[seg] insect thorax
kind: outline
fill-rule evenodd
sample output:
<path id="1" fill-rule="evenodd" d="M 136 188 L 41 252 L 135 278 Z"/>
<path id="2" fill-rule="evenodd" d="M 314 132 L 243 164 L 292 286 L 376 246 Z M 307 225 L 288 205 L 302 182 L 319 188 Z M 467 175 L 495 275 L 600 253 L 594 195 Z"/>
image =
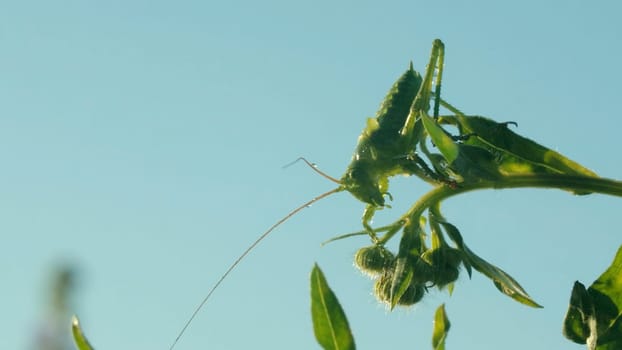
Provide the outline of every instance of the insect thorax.
<path id="1" fill-rule="evenodd" d="M 402 132 L 411 109 L 411 104 L 420 89 L 422 80 L 421 76 L 411 67 L 394 83 L 382 103 L 374 119 L 369 119 L 365 128 L 361 134 L 351 162 L 341 180 L 342 185 L 359 200 L 375 206 L 384 206 L 384 196 L 388 190 L 388 178 L 394 175 L 407 173 L 397 159 L 403 159 L 414 152 L 416 144 L 412 134 Z"/>

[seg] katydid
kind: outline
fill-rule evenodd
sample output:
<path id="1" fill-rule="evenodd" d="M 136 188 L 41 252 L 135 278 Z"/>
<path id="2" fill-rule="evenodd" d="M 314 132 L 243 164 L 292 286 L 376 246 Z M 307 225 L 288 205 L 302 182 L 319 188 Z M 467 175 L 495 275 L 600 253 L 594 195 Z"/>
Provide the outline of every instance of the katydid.
<path id="1" fill-rule="evenodd" d="M 441 180 L 415 152 L 417 144 L 421 141 L 423 127 L 418 117 L 421 112 L 429 109 L 433 75 L 438 61 L 439 72 L 442 68 L 442 60 L 444 56 L 444 45 L 438 38 L 433 44 L 431 56 L 424 79 L 414 71 L 411 64 L 409 68 L 391 88 L 374 119 L 368 119 L 366 127 L 360 136 L 352 160 L 340 182 L 344 188 L 357 198 L 367 204 L 363 217 L 363 225 L 373 238 L 374 234 L 369 224 L 375 211 L 384 206 L 384 196 L 388 194 L 389 177 L 397 175 L 417 175 L 426 181 L 437 182 Z M 438 102 L 435 106 L 436 114 L 438 110 Z"/>
<path id="2" fill-rule="evenodd" d="M 303 159 L 309 165 L 317 172 L 339 184 L 338 187 L 316 197 L 293 210 L 260 235 L 230 266 L 210 290 L 191 315 L 170 347 L 172 350 L 203 306 L 222 282 L 250 251 L 255 247 L 276 228 L 303 209 L 325 197 L 344 190 L 350 192 L 354 197 L 367 204 L 363 217 L 363 226 L 375 242 L 374 230 L 369 226 L 375 210 L 386 206 L 384 197 L 388 196 L 389 178 L 396 175 L 416 175 L 426 181 L 435 184 L 444 180 L 428 166 L 415 152 L 424 130 L 419 115 L 430 108 L 430 98 L 432 94 L 432 81 L 435 69 L 439 65 L 439 79 L 444 53 L 444 44 L 438 39 L 433 42 L 431 55 L 424 79 L 414 70 L 412 64 L 390 89 L 375 117 L 367 119 L 367 124 L 360 136 L 352 159 L 341 179 L 337 180 L 319 171 L 315 166 Z M 434 114 L 438 116 L 440 86 L 437 82 L 436 100 L 434 106 Z"/>

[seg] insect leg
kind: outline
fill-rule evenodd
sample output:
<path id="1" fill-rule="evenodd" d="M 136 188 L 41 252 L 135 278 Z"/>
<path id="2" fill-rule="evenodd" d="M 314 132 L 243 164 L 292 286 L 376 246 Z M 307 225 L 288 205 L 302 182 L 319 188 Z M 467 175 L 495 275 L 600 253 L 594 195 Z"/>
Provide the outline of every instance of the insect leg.
<path id="1" fill-rule="evenodd" d="M 412 153 L 405 156 L 401 157 L 402 161 L 400 165 L 405 171 L 409 175 L 415 175 L 421 179 L 435 186 L 439 182 L 443 182 L 443 177 L 436 172 L 426 163 L 424 159 L 419 156 L 416 152 L 412 152 Z"/>
<path id="2" fill-rule="evenodd" d="M 433 74 L 438 61 L 444 59 L 444 45 L 440 39 L 436 39 L 433 43 L 429 62 L 427 66 L 424 78 L 417 94 L 411 105 L 409 114 L 402 129 L 400 130 L 400 134 L 404 135 L 413 134 L 419 134 L 423 131 L 421 125 L 416 123 L 418 120 L 420 112 L 429 110 L 429 103 L 433 80 Z M 442 77 L 442 69 L 439 69 L 439 74 L 437 77 L 437 86 L 436 93 L 438 97 L 435 102 L 435 110 L 439 109 L 438 108 L 437 104 L 440 104 L 440 81 L 438 78 Z M 442 60 L 440 66 L 442 68 Z"/>
<path id="3" fill-rule="evenodd" d="M 374 215 L 376 210 L 376 206 L 372 205 L 367 205 L 364 211 L 362 220 L 364 228 L 367 231 L 371 238 L 375 244 L 378 240 L 377 236 L 376 236 L 375 232 L 371 226 L 372 219 Z"/>
<path id="4" fill-rule="evenodd" d="M 444 47 L 441 42 L 438 54 L 438 72 L 436 77 L 435 88 L 435 101 L 433 110 L 434 114 L 433 115 L 435 119 L 439 116 L 440 99 L 441 91 L 441 84 L 444 62 Z"/>

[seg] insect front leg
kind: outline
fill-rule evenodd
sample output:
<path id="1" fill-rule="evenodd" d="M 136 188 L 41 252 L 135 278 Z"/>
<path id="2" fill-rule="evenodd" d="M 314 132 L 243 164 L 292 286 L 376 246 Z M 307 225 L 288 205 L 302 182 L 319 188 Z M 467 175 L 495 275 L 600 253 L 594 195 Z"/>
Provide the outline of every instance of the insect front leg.
<path id="1" fill-rule="evenodd" d="M 375 243 L 379 240 L 378 239 L 375 232 L 371 226 L 371 222 L 375 213 L 376 209 L 376 206 L 372 205 L 367 205 L 365 209 L 363 214 L 362 221 L 363 226 L 370 236 L 373 242 Z"/>
<path id="2" fill-rule="evenodd" d="M 400 165 L 406 175 L 414 175 L 426 182 L 432 185 L 436 185 L 440 182 L 444 182 L 444 176 L 440 173 L 432 168 L 430 166 L 426 161 L 415 152 L 413 152 L 400 158 Z"/>

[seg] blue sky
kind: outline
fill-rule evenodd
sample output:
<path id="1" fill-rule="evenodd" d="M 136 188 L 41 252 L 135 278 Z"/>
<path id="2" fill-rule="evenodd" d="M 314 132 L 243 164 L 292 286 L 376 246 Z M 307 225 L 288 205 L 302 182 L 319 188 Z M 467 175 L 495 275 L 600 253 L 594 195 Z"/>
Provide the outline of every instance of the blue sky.
<path id="1" fill-rule="evenodd" d="M 424 70 L 433 38 L 441 38 L 447 46 L 442 95 L 465 112 L 518 123 L 518 132 L 559 151 L 606 177 L 622 179 L 619 151 L 621 123 L 617 106 L 622 76 L 622 34 L 619 2 L 470 1 L 308 2 L 239 0 L 227 2 L 106 1 L 8 2 L 0 3 L 0 268 L 4 298 L 0 299 L 0 349 L 24 349 L 44 310 L 47 278 L 57 264 L 72 263 L 80 271 L 75 303 L 88 336 L 98 349 L 167 349 L 192 310 L 236 256 L 264 230 L 296 206 L 334 186 L 301 164 L 283 170 L 281 166 L 303 155 L 337 178 L 344 171 L 366 118 L 373 116 L 386 91 L 412 60 L 417 70 Z M 314 262 L 319 263 L 345 308 L 359 348 L 430 348 L 431 322 L 435 307 L 445 301 L 452 326 L 447 349 L 582 349 L 561 337 L 561 324 L 574 280 L 590 283 L 606 268 L 622 241 L 618 229 L 620 199 L 596 195 L 577 197 L 561 191 L 516 190 L 471 193 L 449 200 L 443 207 L 446 218 L 458 226 L 472 249 L 514 276 L 545 309 L 528 309 L 501 295 L 483 275 L 461 276 L 453 294 L 433 292 L 415 307 L 390 313 L 371 296 L 372 283 L 351 266 L 354 252 L 369 241 L 358 237 L 320 248 L 321 242 L 337 234 L 358 230 L 364 205 L 345 192 L 310 207 L 278 229 L 248 257 L 213 296 L 176 349 L 319 348 L 313 337 L 309 312 L 309 274 Z M 401 177 L 391 182 L 395 208 L 379 213 L 376 223 L 390 222 L 428 189 L 426 184 Z"/>

